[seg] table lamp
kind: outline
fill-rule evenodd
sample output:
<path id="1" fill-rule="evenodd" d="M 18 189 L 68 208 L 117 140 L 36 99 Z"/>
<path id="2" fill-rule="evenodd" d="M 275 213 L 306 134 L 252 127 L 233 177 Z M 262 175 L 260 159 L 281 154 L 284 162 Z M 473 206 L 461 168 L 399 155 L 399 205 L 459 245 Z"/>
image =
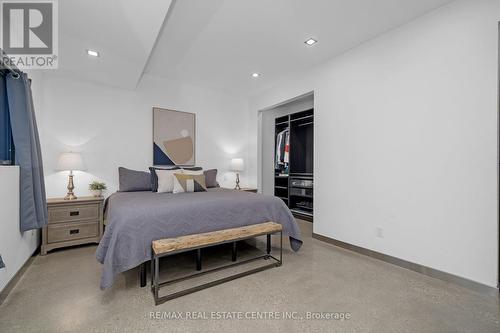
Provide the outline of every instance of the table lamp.
<path id="1" fill-rule="evenodd" d="M 69 178 L 67 187 L 68 191 L 64 199 L 67 200 L 73 200 L 77 199 L 73 192 L 74 188 L 73 177 L 73 171 L 84 171 L 85 169 L 82 157 L 80 153 L 70 152 L 61 153 L 59 157 L 57 165 L 56 170 L 61 171 L 69 171 Z"/>
<path id="2" fill-rule="evenodd" d="M 230 166 L 230 170 L 236 172 L 236 184 L 235 189 L 239 190 L 241 189 L 239 183 L 240 183 L 239 176 L 239 172 L 243 171 L 244 169 L 244 162 L 242 158 L 233 158 L 231 161 Z"/>

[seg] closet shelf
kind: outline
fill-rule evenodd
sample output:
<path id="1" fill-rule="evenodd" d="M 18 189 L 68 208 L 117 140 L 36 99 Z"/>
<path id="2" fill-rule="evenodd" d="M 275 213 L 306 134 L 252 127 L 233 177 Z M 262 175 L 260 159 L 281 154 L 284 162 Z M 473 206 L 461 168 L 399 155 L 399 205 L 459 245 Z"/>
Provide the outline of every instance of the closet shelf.
<path id="1" fill-rule="evenodd" d="M 312 190 L 314 188 L 311 186 L 307 187 L 309 186 L 294 185 L 292 185 L 289 187 L 303 189 L 308 189 Z"/>
<path id="2" fill-rule="evenodd" d="M 313 199 L 313 196 L 311 195 L 294 194 L 290 194 L 290 196 L 299 197 L 304 198 Z"/>
<path id="3" fill-rule="evenodd" d="M 294 213 L 297 213 L 303 215 L 309 216 L 311 217 L 313 216 L 312 212 L 309 212 L 301 209 L 295 208 L 291 208 L 293 209 L 289 209 Z"/>

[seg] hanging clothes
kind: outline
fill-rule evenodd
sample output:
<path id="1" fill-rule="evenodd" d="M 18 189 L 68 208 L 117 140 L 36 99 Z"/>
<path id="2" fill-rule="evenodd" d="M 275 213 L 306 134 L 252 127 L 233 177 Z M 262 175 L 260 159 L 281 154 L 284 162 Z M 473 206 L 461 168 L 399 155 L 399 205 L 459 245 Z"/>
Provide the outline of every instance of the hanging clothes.
<path id="1" fill-rule="evenodd" d="M 283 131 L 278 133 L 276 139 L 275 158 L 275 169 L 280 169 L 281 161 L 281 150 L 282 138 L 284 133 Z"/>
<path id="2" fill-rule="evenodd" d="M 284 169 L 289 162 L 289 151 L 290 147 L 289 140 L 289 128 L 285 129 L 277 134 L 276 142 L 275 161 L 275 169 Z"/>
<path id="3" fill-rule="evenodd" d="M 285 140 L 283 161 L 286 164 L 290 163 L 289 162 L 290 142 L 290 134 L 288 129 L 285 133 Z"/>

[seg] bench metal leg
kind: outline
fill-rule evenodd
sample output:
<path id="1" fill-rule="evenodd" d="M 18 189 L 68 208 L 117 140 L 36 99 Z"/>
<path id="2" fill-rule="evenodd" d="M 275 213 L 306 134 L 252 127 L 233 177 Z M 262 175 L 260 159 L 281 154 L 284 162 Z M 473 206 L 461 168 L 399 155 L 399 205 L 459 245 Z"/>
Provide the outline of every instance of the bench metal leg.
<path id="1" fill-rule="evenodd" d="M 145 287 L 146 285 L 147 276 L 146 269 L 146 263 L 142 263 L 140 266 L 139 275 L 140 273 L 140 287 Z"/>
<path id="2" fill-rule="evenodd" d="M 282 259 L 283 255 L 283 233 L 281 230 L 280 235 L 280 254 L 278 266 L 281 266 L 283 261 Z"/>
<path id="3" fill-rule="evenodd" d="M 263 254 L 259 256 L 239 261 L 235 263 L 225 265 L 210 269 L 200 272 L 166 281 L 159 283 L 159 261 L 160 257 L 154 254 L 153 255 L 151 263 L 152 277 L 152 290 L 154 297 L 155 305 L 158 305 L 172 299 L 214 286 L 223 283 L 233 280 L 274 267 L 278 267 L 282 265 L 282 253 L 283 243 L 282 232 L 280 232 L 280 253 L 279 260 L 270 254 L 271 250 L 270 242 L 271 238 L 270 235 L 267 235 L 267 254 Z M 159 297 L 159 291 L 160 287 L 170 285 L 182 281 L 218 271 L 228 268 L 248 263 L 260 259 L 271 259 L 275 262 L 266 265 L 245 271 L 226 277 L 186 289 Z M 199 262 L 199 267 L 201 271 L 201 249 L 197 249 L 197 269 Z M 236 242 L 233 242 L 233 250 L 235 250 L 235 246 Z"/>
<path id="4" fill-rule="evenodd" d="M 154 284 L 154 269 L 155 265 L 154 264 L 154 260 L 153 255 L 150 261 L 150 274 L 151 286 L 151 290 L 153 290 Z"/>
<path id="5" fill-rule="evenodd" d="M 268 234 L 267 237 L 267 245 L 266 250 L 267 254 L 270 254 L 271 252 L 271 234 Z"/>
<path id="6" fill-rule="evenodd" d="M 197 249 L 196 256 L 196 269 L 197 271 L 201 271 L 202 267 L 201 258 L 201 249 Z"/>
<path id="7" fill-rule="evenodd" d="M 155 305 L 158 305 L 159 295 L 159 257 L 155 256 L 153 257 L 152 264 L 154 261 L 154 275 L 153 282 L 154 280 L 153 290 L 155 302 Z"/>
<path id="8" fill-rule="evenodd" d="M 232 260 L 234 263 L 237 259 L 237 242 L 233 242 L 232 245 Z"/>

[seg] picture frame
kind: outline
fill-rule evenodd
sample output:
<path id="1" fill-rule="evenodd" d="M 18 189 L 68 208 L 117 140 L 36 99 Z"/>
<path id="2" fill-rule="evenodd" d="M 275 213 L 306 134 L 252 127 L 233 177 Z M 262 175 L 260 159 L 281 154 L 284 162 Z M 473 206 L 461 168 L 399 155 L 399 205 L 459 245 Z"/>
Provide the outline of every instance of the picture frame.
<path id="1" fill-rule="evenodd" d="M 162 166 L 194 166 L 196 163 L 196 114 L 194 113 L 180 111 L 156 107 L 153 107 L 153 165 Z"/>

